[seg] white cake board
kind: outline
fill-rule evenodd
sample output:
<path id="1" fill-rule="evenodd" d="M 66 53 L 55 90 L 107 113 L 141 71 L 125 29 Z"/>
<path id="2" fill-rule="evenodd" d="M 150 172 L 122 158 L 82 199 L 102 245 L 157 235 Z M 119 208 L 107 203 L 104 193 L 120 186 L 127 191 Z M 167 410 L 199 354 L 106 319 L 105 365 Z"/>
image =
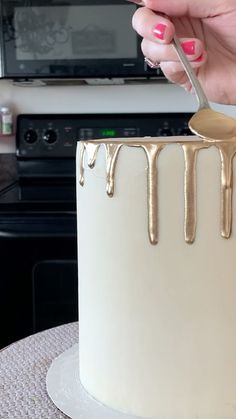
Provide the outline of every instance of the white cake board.
<path id="1" fill-rule="evenodd" d="M 47 373 L 46 382 L 47 391 L 54 404 L 66 415 L 73 419 L 139 419 L 136 417 L 124 414 L 107 407 L 98 402 L 87 393 L 81 384 L 79 378 L 79 364 L 78 360 L 79 356 L 79 348 L 78 344 L 76 344 L 64 352 L 53 361 Z"/>

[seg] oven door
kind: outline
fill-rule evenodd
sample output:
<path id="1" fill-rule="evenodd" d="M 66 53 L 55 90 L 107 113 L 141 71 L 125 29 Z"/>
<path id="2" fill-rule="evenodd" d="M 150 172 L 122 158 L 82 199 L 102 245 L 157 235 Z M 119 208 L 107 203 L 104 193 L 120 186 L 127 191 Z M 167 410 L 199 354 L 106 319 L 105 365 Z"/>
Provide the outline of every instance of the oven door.
<path id="1" fill-rule="evenodd" d="M 140 46 L 140 39 L 132 28 L 131 21 L 136 5 L 119 0 L 69 0 L 65 2 L 58 2 L 45 0 L 17 1 L 1 0 L 2 38 L 0 43 L 3 47 L 2 56 L 2 77 L 17 78 L 85 78 L 157 76 L 157 72 L 147 67 L 144 62 Z"/>
<path id="2" fill-rule="evenodd" d="M 78 289 L 77 266 L 76 221 L 76 215 L 51 216 L 43 215 L 33 216 L 21 214 L 11 214 L 5 215 L 1 212 L 0 229 L 0 314 L 2 321 L 6 324 L 1 328 L 0 339 L 0 348 L 10 343 L 36 332 L 68 322 L 78 320 Z"/>

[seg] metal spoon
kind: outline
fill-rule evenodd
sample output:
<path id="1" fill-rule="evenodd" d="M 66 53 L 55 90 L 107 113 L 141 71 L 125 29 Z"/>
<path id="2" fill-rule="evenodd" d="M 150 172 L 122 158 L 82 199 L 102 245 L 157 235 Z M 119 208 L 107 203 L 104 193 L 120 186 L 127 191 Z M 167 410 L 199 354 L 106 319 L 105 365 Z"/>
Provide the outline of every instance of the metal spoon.
<path id="1" fill-rule="evenodd" d="M 179 58 L 190 81 L 195 91 L 199 104 L 199 108 L 197 112 L 193 115 L 188 124 L 191 131 L 199 136 L 209 140 L 229 140 L 236 139 L 236 120 L 222 113 L 212 110 L 207 99 L 200 83 L 196 75 L 184 53 L 181 46 L 179 39 L 175 36 L 172 42 L 174 48 Z"/>

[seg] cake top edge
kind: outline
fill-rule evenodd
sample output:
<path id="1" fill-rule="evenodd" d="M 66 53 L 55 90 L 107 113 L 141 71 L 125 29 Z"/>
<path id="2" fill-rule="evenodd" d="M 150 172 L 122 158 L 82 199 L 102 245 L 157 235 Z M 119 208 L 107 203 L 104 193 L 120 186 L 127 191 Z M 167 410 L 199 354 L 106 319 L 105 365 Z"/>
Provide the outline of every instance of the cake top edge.
<path id="1" fill-rule="evenodd" d="M 201 138 L 195 135 L 183 136 L 167 136 L 166 137 L 160 136 L 154 137 L 150 136 L 140 137 L 130 137 L 110 138 L 92 139 L 80 140 L 81 143 L 88 144 L 92 143 L 93 144 L 118 144 L 127 145 L 131 144 L 135 145 L 136 144 L 145 145 L 158 143 L 173 144 L 186 144 L 195 142 L 200 143 L 210 144 L 219 143 L 236 143 L 236 138 L 233 140 L 210 140 L 203 138 Z"/>

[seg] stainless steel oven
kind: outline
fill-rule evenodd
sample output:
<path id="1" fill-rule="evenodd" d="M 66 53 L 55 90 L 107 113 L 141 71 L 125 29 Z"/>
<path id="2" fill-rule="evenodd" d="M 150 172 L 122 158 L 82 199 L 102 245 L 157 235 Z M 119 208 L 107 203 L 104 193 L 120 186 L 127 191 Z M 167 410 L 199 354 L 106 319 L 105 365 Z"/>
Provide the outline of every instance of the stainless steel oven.
<path id="1" fill-rule="evenodd" d="M 99 78 L 132 78 L 163 77 L 160 71 L 152 70 L 145 64 L 140 47 L 141 40 L 132 28 L 131 19 L 137 6 L 122 0 L 29 0 L 0 0 L 0 28 L 1 62 L 0 77 L 17 79 L 74 78 L 84 79 Z"/>

